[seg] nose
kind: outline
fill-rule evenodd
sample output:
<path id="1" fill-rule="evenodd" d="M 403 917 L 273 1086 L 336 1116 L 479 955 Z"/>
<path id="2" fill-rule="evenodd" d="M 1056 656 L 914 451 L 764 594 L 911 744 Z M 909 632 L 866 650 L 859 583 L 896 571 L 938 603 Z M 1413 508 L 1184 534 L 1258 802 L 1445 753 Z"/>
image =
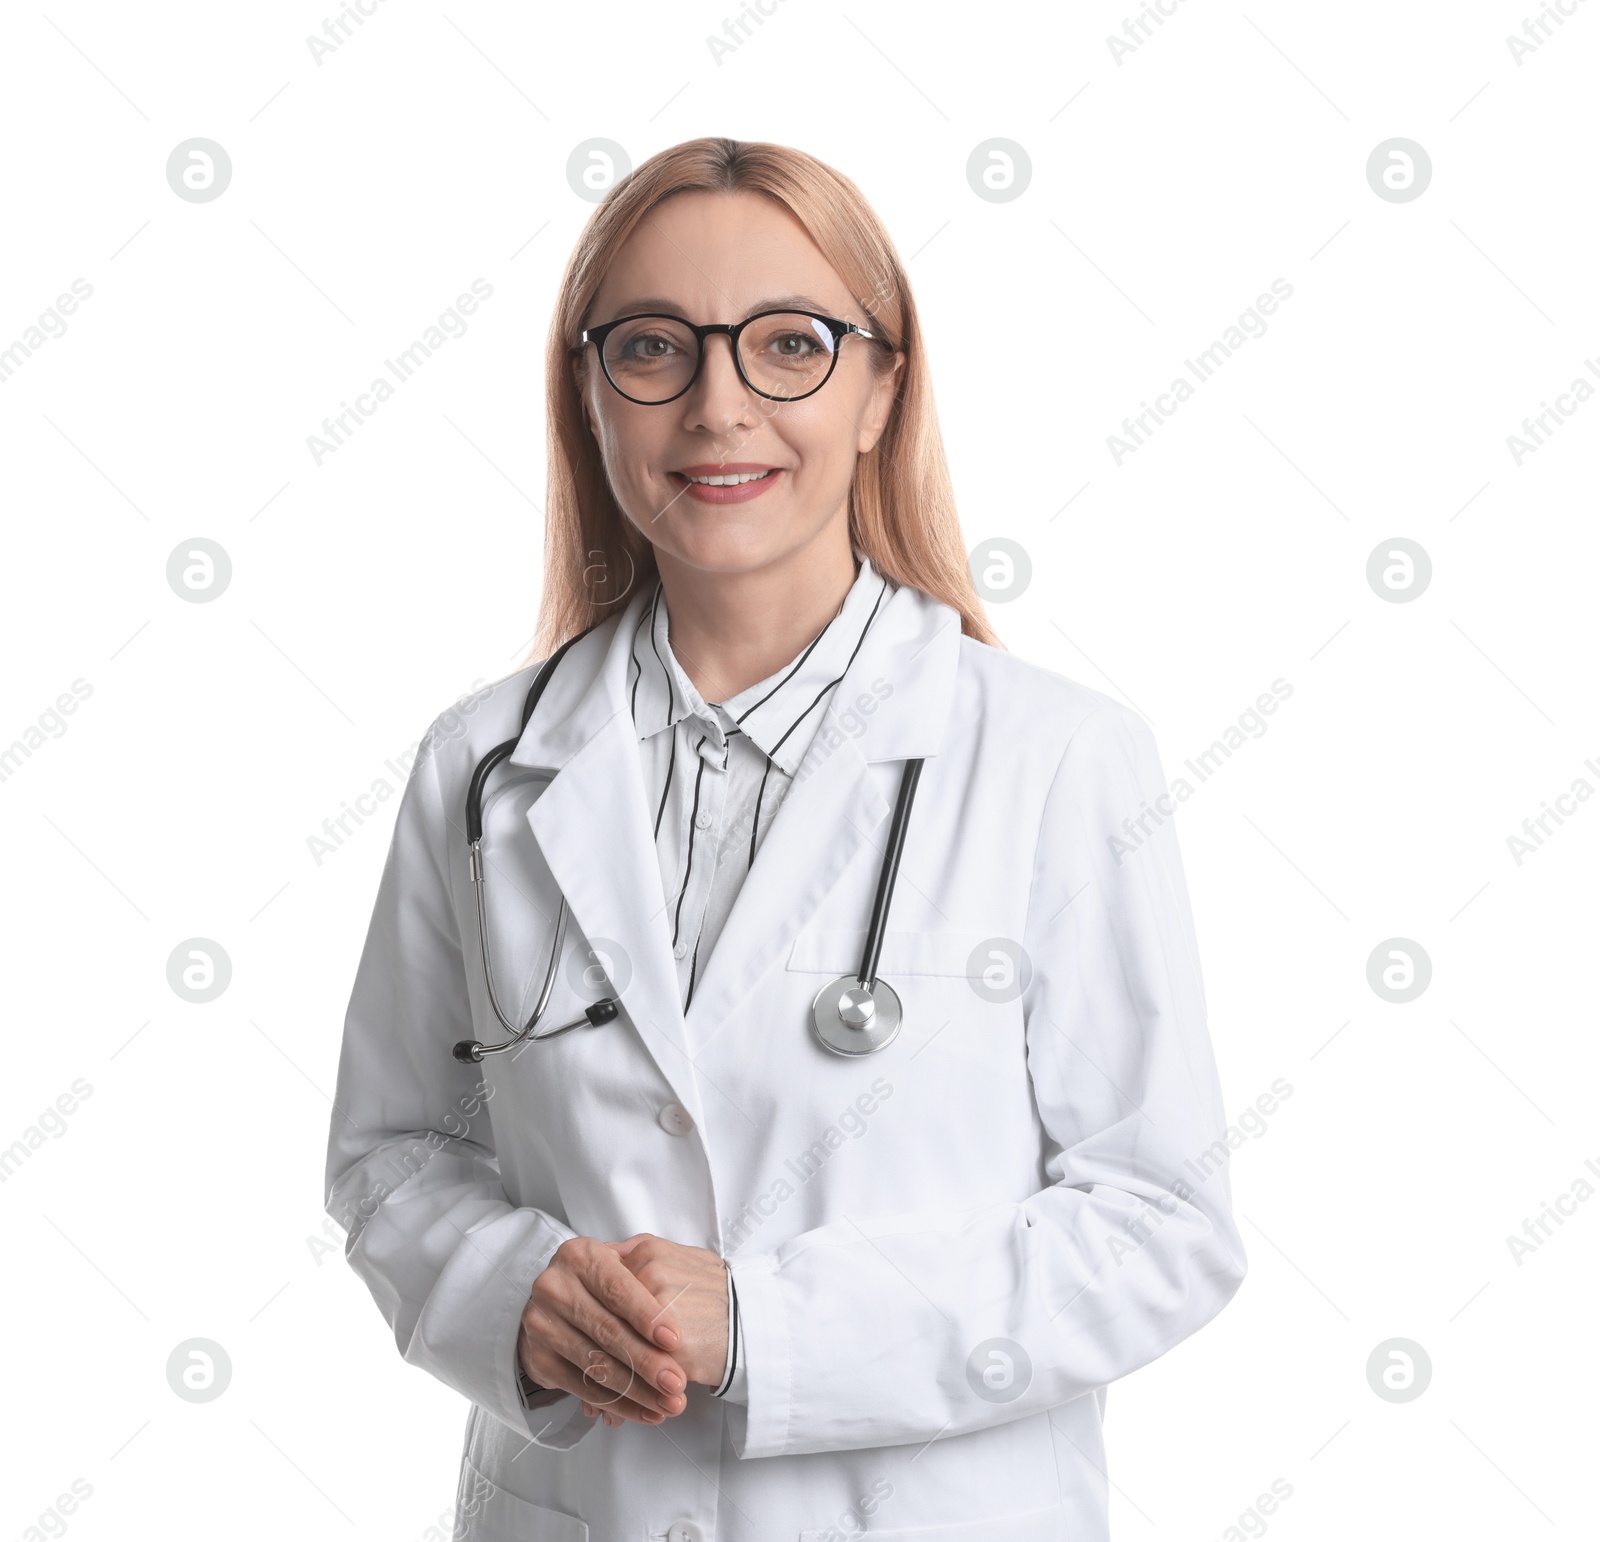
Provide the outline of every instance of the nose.
<path id="1" fill-rule="evenodd" d="M 731 338 L 724 334 L 713 334 L 705 339 L 699 375 L 684 399 L 687 426 L 717 433 L 752 424 L 755 397 L 745 384 L 737 369 Z"/>

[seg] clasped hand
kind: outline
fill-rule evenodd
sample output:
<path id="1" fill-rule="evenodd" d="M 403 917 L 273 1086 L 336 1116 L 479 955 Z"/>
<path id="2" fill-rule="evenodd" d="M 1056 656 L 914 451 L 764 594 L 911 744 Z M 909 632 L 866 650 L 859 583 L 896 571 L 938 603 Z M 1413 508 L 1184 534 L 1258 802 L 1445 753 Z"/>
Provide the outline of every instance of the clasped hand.
<path id="1" fill-rule="evenodd" d="M 687 1382 L 716 1386 L 721 1380 L 727 1356 L 727 1280 L 724 1259 L 705 1249 L 686 1246 L 646 1233 L 615 1243 L 580 1237 L 565 1241 L 535 1282 L 523 1312 L 518 1340 L 518 1359 L 529 1376 L 542 1387 L 556 1388 L 579 1397 L 586 1416 L 600 1416 L 610 1428 L 628 1420 L 655 1425 L 685 1410 Z"/>

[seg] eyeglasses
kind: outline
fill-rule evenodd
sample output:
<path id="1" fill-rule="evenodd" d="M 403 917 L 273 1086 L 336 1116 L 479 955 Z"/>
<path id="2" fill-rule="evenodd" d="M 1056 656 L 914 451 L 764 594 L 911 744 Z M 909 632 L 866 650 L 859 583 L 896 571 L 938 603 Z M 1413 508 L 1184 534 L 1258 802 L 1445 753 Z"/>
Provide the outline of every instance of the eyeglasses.
<path id="1" fill-rule="evenodd" d="M 715 334 L 727 334 L 740 378 L 756 394 L 775 401 L 797 401 L 818 391 L 833 373 L 844 337 L 853 334 L 881 344 L 874 334 L 855 323 L 803 311 L 779 310 L 758 313 L 736 324 L 695 325 L 679 317 L 651 314 L 628 316 L 581 332 L 579 346 L 594 342 L 608 383 L 625 399 L 641 404 L 664 404 L 683 396 L 694 383 L 703 364 L 705 338 Z"/>

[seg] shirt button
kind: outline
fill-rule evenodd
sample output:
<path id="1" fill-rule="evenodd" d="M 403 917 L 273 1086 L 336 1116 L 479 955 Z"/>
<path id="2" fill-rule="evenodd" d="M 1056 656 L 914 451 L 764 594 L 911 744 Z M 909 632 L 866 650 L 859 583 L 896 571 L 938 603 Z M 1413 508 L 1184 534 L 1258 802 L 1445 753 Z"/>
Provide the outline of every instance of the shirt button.
<path id="1" fill-rule="evenodd" d="M 677 1521 L 670 1526 L 667 1533 L 668 1542 L 704 1542 L 704 1530 L 693 1521 Z"/>
<path id="2" fill-rule="evenodd" d="M 694 1129 L 693 1120 L 684 1108 L 676 1103 L 669 1103 L 662 1108 L 658 1115 L 658 1122 L 663 1130 L 670 1135 L 679 1136 L 685 1135 Z M 691 1534 L 697 1538 L 700 1534 L 698 1529 L 694 1529 Z M 691 1535 L 686 1531 L 685 1536 Z"/>
<path id="3" fill-rule="evenodd" d="M 703 831 L 709 829 L 712 823 L 712 818 L 709 812 L 703 810 L 696 814 L 694 821 L 697 828 Z"/>
<path id="4" fill-rule="evenodd" d="M 676 958 L 681 960 L 688 955 L 689 949 L 689 945 L 687 941 L 681 941 L 674 945 L 673 953 Z"/>

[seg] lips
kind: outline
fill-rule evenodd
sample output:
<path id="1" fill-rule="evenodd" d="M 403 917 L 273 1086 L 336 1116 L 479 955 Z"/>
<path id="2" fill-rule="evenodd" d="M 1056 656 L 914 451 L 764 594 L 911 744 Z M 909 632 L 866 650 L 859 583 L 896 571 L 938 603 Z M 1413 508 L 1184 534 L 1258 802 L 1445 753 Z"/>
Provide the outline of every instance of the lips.
<path id="1" fill-rule="evenodd" d="M 761 495 L 772 487 L 782 475 L 782 468 L 756 463 L 703 463 L 681 468 L 669 474 L 681 483 L 687 496 L 698 502 L 719 504 L 747 501 Z"/>
<path id="2" fill-rule="evenodd" d="M 758 463 L 704 463 L 681 468 L 672 474 L 684 479 L 697 481 L 704 485 L 724 485 L 746 481 L 775 472 L 780 468 Z"/>

